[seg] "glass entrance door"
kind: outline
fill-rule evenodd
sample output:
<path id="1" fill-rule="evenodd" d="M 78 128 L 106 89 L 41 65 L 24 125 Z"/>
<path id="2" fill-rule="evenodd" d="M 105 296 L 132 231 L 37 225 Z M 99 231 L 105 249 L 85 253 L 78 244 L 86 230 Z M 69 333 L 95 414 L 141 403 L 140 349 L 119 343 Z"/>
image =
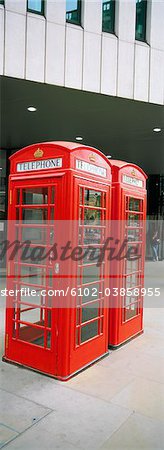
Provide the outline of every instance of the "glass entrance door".
<path id="1" fill-rule="evenodd" d="M 17 252 L 15 257 L 11 264 L 10 270 L 11 276 L 9 283 L 14 291 L 14 295 L 12 311 L 9 315 L 10 319 L 9 324 L 10 329 L 9 336 L 13 336 L 10 345 L 11 353 L 14 347 L 14 353 L 19 352 L 22 348 L 22 359 L 23 364 L 27 364 L 49 373 L 55 373 L 56 350 L 57 330 L 56 322 L 57 318 L 57 311 L 52 299 L 49 295 L 49 291 L 53 289 L 53 267 L 51 257 L 46 257 L 47 253 L 51 256 L 51 249 L 57 236 L 57 231 L 55 227 L 55 221 L 59 216 L 58 206 L 61 182 L 57 179 L 52 183 L 51 179 L 44 179 L 43 181 L 39 180 L 34 184 L 30 179 L 26 187 L 22 181 L 12 187 L 13 194 L 12 223 L 12 237 L 18 241 L 19 245 L 23 245 L 22 250 Z"/>

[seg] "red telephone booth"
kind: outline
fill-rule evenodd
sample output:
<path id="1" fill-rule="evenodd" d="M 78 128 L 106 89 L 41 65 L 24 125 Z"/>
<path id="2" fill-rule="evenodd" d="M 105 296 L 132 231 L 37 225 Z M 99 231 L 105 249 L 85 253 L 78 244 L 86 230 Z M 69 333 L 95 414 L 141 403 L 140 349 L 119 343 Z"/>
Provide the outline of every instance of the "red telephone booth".
<path id="1" fill-rule="evenodd" d="M 53 245 L 54 241 L 62 245 L 68 242 L 70 248 L 76 247 L 74 255 L 78 253 L 78 244 L 85 251 L 91 242 L 96 249 L 101 247 L 107 233 L 106 218 L 110 216 L 110 198 L 111 170 L 106 158 L 99 150 L 75 143 L 59 142 L 48 142 L 35 144 L 22 149 L 10 157 L 11 165 L 9 184 L 9 209 L 8 213 L 9 223 L 8 239 L 22 243 L 30 239 L 29 251 L 34 250 L 39 246 L 40 251 L 48 251 L 50 257 L 45 260 L 36 256 L 32 258 L 31 254 L 22 260 L 19 251 L 13 259 L 8 257 L 8 289 L 14 291 L 14 297 L 8 300 L 6 311 L 6 335 L 4 360 L 20 364 L 63 380 L 67 379 L 78 371 L 104 355 L 108 350 L 108 310 L 105 303 L 104 290 L 107 283 L 105 273 L 107 260 L 99 268 L 94 261 L 77 258 L 73 261 L 69 258 L 65 261 L 56 256 Z M 64 292 L 64 298 L 60 296 L 59 290 Z M 51 297 L 54 289 L 55 296 Z M 96 296 L 92 295 L 93 289 Z"/>
<path id="2" fill-rule="evenodd" d="M 117 347 L 143 331 L 143 293 L 141 290 L 144 286 L 145 237 L 146 209 L 146 181 L 147 177 L 142 169 L 133 164 L 115 160 L 110 160 L 112 175 L 112 206 L 111 210 L 112 226 L 112 236 L 119 241 L 119 249 L 123 248 L 119 256 L 111 261 L 110 268 L 110 272 L 111 276 L 110 281 L 111 293 L 111 306 L 109 310 L 109 346 L 113 348 Z"/>

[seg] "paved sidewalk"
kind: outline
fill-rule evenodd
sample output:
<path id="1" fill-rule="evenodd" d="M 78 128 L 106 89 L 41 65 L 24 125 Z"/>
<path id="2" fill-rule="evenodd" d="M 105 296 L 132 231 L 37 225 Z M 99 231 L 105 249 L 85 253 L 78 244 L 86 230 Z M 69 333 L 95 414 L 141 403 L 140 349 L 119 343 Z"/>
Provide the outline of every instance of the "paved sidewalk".
<path id="1" fill-rule="evenodd" d="M 144 334 L 117 350 L 110 353 L 107 357 L 69 381 L 64 383 L 30 371 L 0 362 L 0 449 L 5 445 L 5 449 L 25 450 L 60 449 L 64 450 L 79 449 L 141 450 L 164 450 L 164 262 L 147 262 L 145 287 L 159 287 L 161 291 L 161 297 L 150 297 L 145 299 L 145 311 L 144 315 L 145 327 Z M 3 351 L 4 331 L 4 305 L 1 301 L 0 314 L 0 350 L 1 356 Z M 5 281 L 0 279 L 1 287 Z"/>

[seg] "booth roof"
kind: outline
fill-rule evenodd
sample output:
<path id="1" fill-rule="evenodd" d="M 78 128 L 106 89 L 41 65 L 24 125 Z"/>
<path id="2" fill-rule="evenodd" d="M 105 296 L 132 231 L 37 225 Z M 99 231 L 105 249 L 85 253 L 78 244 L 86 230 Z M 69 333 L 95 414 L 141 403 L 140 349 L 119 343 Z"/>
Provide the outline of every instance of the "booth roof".
<path id="1" fill-rule="evenodd" d="M 34 148 L 48 145 L 47 146 L 57 147 L 63 149 L 64 149 L 71 153 L 75 150 L 85 150 L 85 149 L 96 153 L 101 157 L 103 158 L 110 168 L 111 171 L 111 167 L 110 162 L 104 153 L 100 150 L 94 147 L 80 143 L 76 142 L 58 141 L 46 141 L 44 142 L 34 143 L 28 146 L 22 148 L 16 152 L 12 154 L 9 158 L 11 161 L 16 158 L 16 157 L 21 155 L 21 153 L 26 152 L 31 149 L 36 149 Z"/>
<path id="2" fill-rule="evenodd" d="M 139 170 L 145 177 L 146 179 L 147 177 L 147 176 L 145 172 L 144 173 L 143 169 L 136 165 L 136 164 L 123 161 L 119 160 L 110 159 L 110 163 L 111 167 L 115 167 L 119 169 L 118 170 L 122 169 L 124 167 L 129 167 L 127 166 L 133 167 L 137 170 Z"/>
<path id="3" fill-rule="evenodd" d="M 9 159 L 13 159 L 16 155 L 17 154 L 22 152 L 26 150 L 26 149 L 30 149 L 32 147 L 40 146 L 45 145 L 49 145 L 62 147 L 64 149 L 71 151 L 78 149 L 89 149 L 92 151 L 94 151 L 100 154 L 105 158 L 103 159 L 107 159 L 104 153 L 100 150 L 94 147 L 80 143 L 75 142 L 59 141 L 44 141 L 42 142 L 34 143 L 24 147 L 20 149 L 16 152 L 11 155 Z"/>

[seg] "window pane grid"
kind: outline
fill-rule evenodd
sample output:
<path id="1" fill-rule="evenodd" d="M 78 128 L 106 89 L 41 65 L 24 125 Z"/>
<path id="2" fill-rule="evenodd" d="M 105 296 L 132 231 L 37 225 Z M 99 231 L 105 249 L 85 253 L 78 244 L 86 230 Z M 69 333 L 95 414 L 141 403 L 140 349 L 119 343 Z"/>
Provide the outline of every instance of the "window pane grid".
<path id="1" fill-rule="evenodd" d="M 36 345 L 43 348 L 51 349 L 51 303 L 52 299 L 42 295 L 41 294 L 42 289 L 47 289 L 52 287 L 52 265 L 40 264 L 40 261 L 30 261 L 23 263 L 20 258 L 20 252 L 18 252 L 17 261 L 14 261 L 14 265 L 15 280 L 13 280 L 15 288 L 20 291 L 16 293 L 14 304 L 15 306 L 15 311 L 13 319 L 13 337 L 17 339 L 22 340 L 31 345 Z M 27 188 L 20 188 L 16 190 L 16 200 L 17 204 L 16 209 L 16 217 L 22 222 L 22 211 L 32 212 L 33 224 L 31 224 L 31 219 L 25 223 L 19 223 L 15 225 L 16 234 L 21 243 L 28 237 L 23 234 L 29 232 L 31 241 L 30 248 L 35 248 L 38 241 L 38 236 L 40 241 L 40 247 L 48 249 L 51 245 L 51 234 L 54 233 L 54 225 L 50 226 L 48 222 L 52 216 L 52 211 L 54 217 L 55 207 L 55 186 L 48 186 L 36 187 L 32 186 Z M 29 290 L 27 294 L 23 292 L 22 288 Z M 32 289 L 36 292 L 35 297 L 31 293 Z M 40 215 L 38 224 L 38 210 Z M 37 238 L 35 239 L 36 234 Z"/>
<path id="2" fill-rule="evenodd" d="M 101 267 L 97 268 L 97 264 L 93 261 L 89 260 L 87 265 L 87 258 L 86 261 L 80 262 L 78 266 L 78 288 L 81 289 L 81 295 L 77 296 L 76 327 L 76 347 L 100 335 L 103 331 L 103 326 L 104 308 L 103 304 L 104 298 L 104 263 Z M 105 234 L 105 227 L 103 224 L 104 215 L 106 211 L 105 207 L 106 203 L 106 194 L 103 192 L 90 189 L 84 187 L 80 187 L 79 192 L 79 211 L 80 209 L 79 238 L 80 244 L 83 249 L 87 249 L 90 244 L 95 248 L 95 251 L 102 247 Z M 84 221 L 89 210 L 93 214 L 92 221 L 88 226 Z M 95 239 L 100 241 L 93 244 L 94 234 L 92 234 L 92 240 L 87 242 L 88 238 L 87 231 L 95 233 Z M 97 219 L 96 214 L 97 210 L 101 214 L 99 218 L 99 224 L 96 223 Z M 96 290 L 92 293 L 94 288 Z"/>
<path id="3" fill-rule="evenodd" d="M 145 41 L 146 41 L 146 24 L 147 6 L 147 1 L 145 0 L 136 0 L 136 25 L 135 36 L 136 40 Z"/>
<path id="4" fill-rule="evenodd" d="M 135 317 L 140 313 L 139 305 L 141 302 L 140 298 L 142 285 L 141 257 L 137 259 L 132 258 L 130 259 L 125 259 L 124 263 L 124 267 L 123 282 L 125 290 L 130 289 L 130 295 L 125 295 L 122 299 L 123 308 L 122 317 L 123 322 L 130 320 Z M 142 250 L 141 246 L 143 241 L 143 234 L 144 230 L 143 225 L 143 200 L 135 197 L 125 196 L 125 217 L 126 221 L 125 230 L 125 235 L 128 240 L 127 246 L 127 250 L 130 249 L 131 245 L 139 245 L 138 254 L 142 254 Z M 138 291 L 135 296 L 135 289 L 138 289 Z"/>
<path id="5" fill-rule="evenodd" d="M 81 25 L 81 0 L 66 0 L 66 21 L 72 23 L 73 23 L 77 25 Z"/>
<path id="6" fill-rule="evenodd" d="M 38 14 L 44 15 L 44 2 L 45 4 L 44 0 L 27 0 L 27 9 L 30 13 L 31 12 Z"/>
<path id="7" fill-rule="evenodd" d="M 110 0 L 106 1 L 103 0 L 102 3 L 102 31 L 104 32 L 113 33 L 114 35 L 115 29 L 115 2 L 114 0 Z"/>

